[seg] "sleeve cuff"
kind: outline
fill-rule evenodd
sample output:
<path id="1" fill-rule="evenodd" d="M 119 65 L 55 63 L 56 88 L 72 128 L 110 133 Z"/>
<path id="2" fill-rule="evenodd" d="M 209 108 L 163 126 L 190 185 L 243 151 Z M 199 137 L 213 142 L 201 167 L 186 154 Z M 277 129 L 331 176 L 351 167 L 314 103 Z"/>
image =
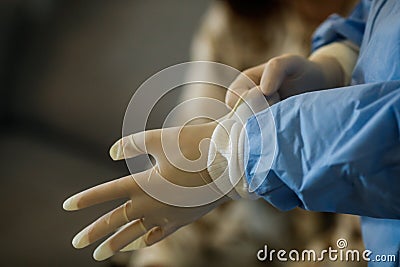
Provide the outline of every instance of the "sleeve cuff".
<path id="1" fill-rule="evenodd" d="M 256 193 L 250 193 L 248 189 L 248 184 L 244 174 L 243 152 L 245 133 L 245 129 L 233 119 L 227 119 L 219 123 L 212 135 L 208 158 L 208 171 L 211 177 L 220 191 L 233 199 L 245 198 L 248 199 L 255 199 L 259 198 Z"/>

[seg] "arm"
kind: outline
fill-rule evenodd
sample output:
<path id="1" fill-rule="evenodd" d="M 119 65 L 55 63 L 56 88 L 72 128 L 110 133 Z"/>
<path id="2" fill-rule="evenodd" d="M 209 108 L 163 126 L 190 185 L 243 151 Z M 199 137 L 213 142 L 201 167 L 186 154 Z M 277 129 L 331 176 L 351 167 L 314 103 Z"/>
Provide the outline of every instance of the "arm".
<path id="1" fill-rule="evenodd" d="M 355 214 L 383 218 L 400 218 L 400 155 L 400 81 L 363 85 L 311 93 L 293 97 L 277 104 L 251 118 L 246 125 L 249 142 L 245 149 L 246 174 L 250 189 L 280 209 L 286 210 L 299 206 L 309 210 Z M 269 130 L 274 123 L 271 117 L 275 120 L 276 132 Z"/>

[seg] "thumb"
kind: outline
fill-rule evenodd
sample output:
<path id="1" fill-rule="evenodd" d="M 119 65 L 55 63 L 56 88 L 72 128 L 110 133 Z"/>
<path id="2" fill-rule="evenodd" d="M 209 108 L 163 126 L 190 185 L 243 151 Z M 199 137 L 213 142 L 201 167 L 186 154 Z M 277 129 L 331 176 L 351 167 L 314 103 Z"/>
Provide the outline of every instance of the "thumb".
<path id="1" fill-rule="evenodd" d="M 135 157 L 139 155 L 146 154 L 153 154 L 159 146 L 160 142 L 161 130 L 157 129 L 158 130 L 153 130 L 145 131 L 126 136 L 120 139 L 116 142 L 114 144 L 110 149 L 110 155 L 113 160 L 118 160 L 130 158 Z"/>

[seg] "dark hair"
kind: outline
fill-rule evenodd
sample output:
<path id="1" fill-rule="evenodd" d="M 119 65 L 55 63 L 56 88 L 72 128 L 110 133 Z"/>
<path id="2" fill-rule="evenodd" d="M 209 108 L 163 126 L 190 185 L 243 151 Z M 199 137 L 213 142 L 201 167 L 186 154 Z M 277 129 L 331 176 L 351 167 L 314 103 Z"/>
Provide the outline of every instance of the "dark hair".
<path id="1" fill-rule="evenodd" d="M 254 18 L 262 16 L 265 16 L 268 12 L 272 10 L 281 4 L 282 0 L 253 0 L 249 1 L 243 0 L 221 0 L 226 2 L 232 10 L 232 11 L 238 15 L 249 17 L 254 17 Z"/>

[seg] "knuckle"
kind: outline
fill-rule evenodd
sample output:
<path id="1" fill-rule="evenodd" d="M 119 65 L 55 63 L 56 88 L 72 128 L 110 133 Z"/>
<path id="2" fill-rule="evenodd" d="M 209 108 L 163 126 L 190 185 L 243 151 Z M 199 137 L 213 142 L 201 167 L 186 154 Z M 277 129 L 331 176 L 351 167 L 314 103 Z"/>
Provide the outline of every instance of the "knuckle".
<path id="1" fill-rule="evenodd" d="M 240 77 L 241 81 L 247 85 L 247 87 L 252 87 L 252 84 L 256 82 L 259 78 L 259 73 L 252 69 L 248 69 L 243 72 L 243 74 L 246 76 L 242 77 L 242 76 Z M 250 82 L 249 80 L 250 78 Z"/>
<path id="2" fill-rule="evenodd" d="M 276 57 L 268 61 L 267 66 L 269 71 L 270 70 L 276 70 L 280 68 L 282 64 L 282 58 L 280 57 Z"/>
<path id="3" fill-rule="evenodd" d="M 270 68 L 280 68 L 285 65 L 288 61 L 294 60 L 300 56 L 298 56 L 293 54 L 287 53 L 289 54 L 284 54 L 280 56 L 275 57 L 271 59 L 267 62 L 267 66 Z"/>
<path id="4" fill-rule="evenodd" d="M 252 76 L 254 73 L 253 69 L 249 68 L 251 69 L 247 69 L 243 71 L 243 75 L 244 74 L 247 76 Z"/>

